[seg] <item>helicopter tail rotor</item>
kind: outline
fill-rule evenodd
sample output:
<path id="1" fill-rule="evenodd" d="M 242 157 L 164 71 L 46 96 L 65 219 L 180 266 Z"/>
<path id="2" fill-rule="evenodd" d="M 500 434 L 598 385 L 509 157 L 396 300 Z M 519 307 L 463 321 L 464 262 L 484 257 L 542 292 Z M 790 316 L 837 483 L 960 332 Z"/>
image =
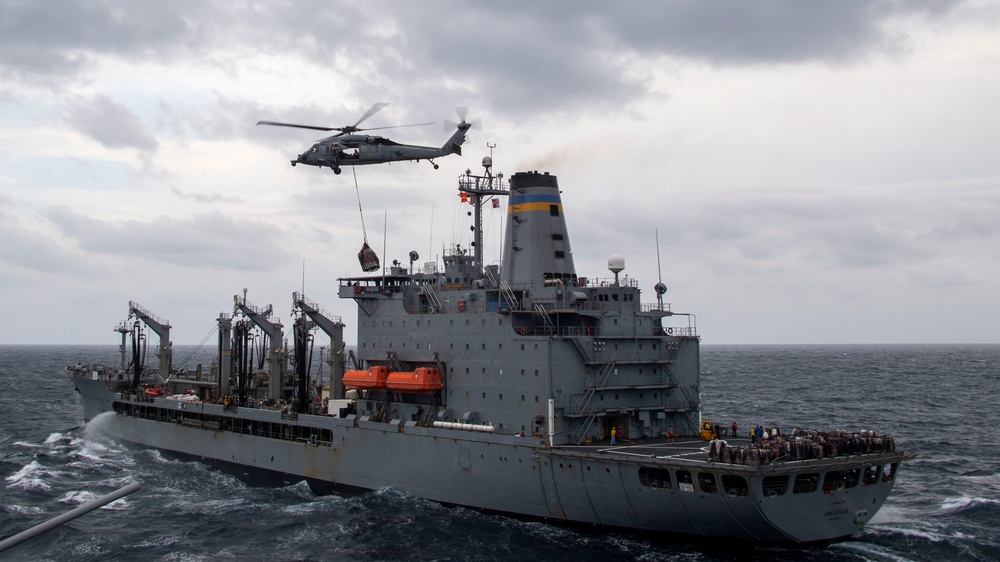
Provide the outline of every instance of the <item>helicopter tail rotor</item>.
<path id="1" fill-rule="evenodd" d="M 467 121 L 467 117 L 469 108 L 465 106 L 456 107 L 456 113 L 460 119 L 459 123 L 446 120 L 444 124 L 446 132 L 452 131 L 458 128 L 462 125 L 468 125 L 467 129 L 470 128 L 476 130 L 480 130 L 482 127 L 482 123 L 481 119 L 477 119 L 471 122 L 471 123 Z"/>

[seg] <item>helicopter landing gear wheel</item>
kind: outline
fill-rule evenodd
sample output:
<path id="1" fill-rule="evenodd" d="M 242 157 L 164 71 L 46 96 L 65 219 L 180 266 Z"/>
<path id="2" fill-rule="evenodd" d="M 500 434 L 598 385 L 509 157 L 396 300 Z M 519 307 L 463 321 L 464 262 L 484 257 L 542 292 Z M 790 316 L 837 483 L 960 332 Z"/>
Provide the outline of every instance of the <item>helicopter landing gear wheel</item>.
<path id="1" fill-rule="evenodd" d="M 341 173 L 342 171 L 340 167 L 334 167 L 333 170 L 336 175 L 342 174 Z"/>
<path id="2" fill-rule="evenodd" d="M 439 169 L 439 165 L 435 163 L 434 165 L 433 163 L 433 168 L 435 169 Z"/>
<path id="3" fill-rule="evenodd" d="M 295 167 L 297 163 L 296 161 L 293 161 L 290 163 L 292 167 Z"/>

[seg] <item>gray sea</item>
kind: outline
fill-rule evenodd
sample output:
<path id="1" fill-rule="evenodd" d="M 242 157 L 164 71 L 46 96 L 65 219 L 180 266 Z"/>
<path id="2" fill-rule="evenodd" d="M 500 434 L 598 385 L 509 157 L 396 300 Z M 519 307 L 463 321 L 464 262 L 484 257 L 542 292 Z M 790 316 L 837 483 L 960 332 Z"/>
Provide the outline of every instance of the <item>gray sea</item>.
<path id="1" fill-rule="evenodd" d="M 102 436 L 98 427 L 83 426 L 81 406 L 63 367 L 74 362 L 117 364 L 116 346 L 0 346 L 0 540 L 125 485 L 138 481 L 140 491 L 0 554 L 1 560 L 556 560 L 878 560 L 1000 560 L 1000 420 L 995 402 L 1000 392 L 1000 345 L 702 346 L 702 400 L 704 416 L 727 426 L 735 421 L 744 429 L 758 423 L 785 428 L 868 430 L 894 435 L 897 447 L 920 455 L 901 467 L 893 495 L 864 531 L 844 543 L 806 549 L 663 539 L 640 534 L 565 527 L 441 506 L 388 488 L 352 497 L 316 496 L 304 483 L 282 487 L 255 487 L 196 462 L 173 460 L 154 450 L 129 448 Z M 193 348 L 175 347 L 175 361 L 198 361 Z"/>

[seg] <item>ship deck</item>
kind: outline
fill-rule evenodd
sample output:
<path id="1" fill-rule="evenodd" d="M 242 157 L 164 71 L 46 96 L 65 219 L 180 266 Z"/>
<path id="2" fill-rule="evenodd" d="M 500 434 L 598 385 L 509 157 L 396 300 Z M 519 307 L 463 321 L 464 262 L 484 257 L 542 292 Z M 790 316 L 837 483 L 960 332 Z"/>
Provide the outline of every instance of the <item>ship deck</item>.
<path id="1" fill-rule="evenodd" d="M 662 461 L 722 466 L 739 471 L 756 471 L 758 466 L 749 464 L 734 464 L 724 461 L 711 461 L 709 457 L 709 443 L 694 436 L 678 438 L 671 442 L 664 438 L 633 440 L 626 439 L 621 443 L 613 445 L 606 441 L 584 445 L 564 445 L 553 448 L 559 451 L 604 457 L 631 457 L 637 459 L 654 459 Z M 891 450 L 792 460 L 788 459 L 768 462 L 759 466 L 767 466 L 771 472 L 796 471 L 808 468 L 812 470 L 824 470 L 836 467 L 852 466 L 854 467 L 913 459 L 915 455 L 895 450 Z M 750 438 L 724 438 L 729 447 L 746 447 L 751 445 Z"/>
<path id="2" fill-rule="evenodd" d="M 634 440 L 625 439 L 621 442 L 613 445 L 608 441 L 586 445 L 567 445 L 559 446 L 559 450 L 575 450 L 595 454 L 633 456 L 647 458 L 663 458 L 682 459 L 700 462 L 708 462 L 709 450 L 709 442 L 704 441 L 697 437 L 688 437 L 676 438 L 671 442 L 665 438 Z M 736 446 L 749 444 L 750 439 L 725 439 L 732 446 Z"/>

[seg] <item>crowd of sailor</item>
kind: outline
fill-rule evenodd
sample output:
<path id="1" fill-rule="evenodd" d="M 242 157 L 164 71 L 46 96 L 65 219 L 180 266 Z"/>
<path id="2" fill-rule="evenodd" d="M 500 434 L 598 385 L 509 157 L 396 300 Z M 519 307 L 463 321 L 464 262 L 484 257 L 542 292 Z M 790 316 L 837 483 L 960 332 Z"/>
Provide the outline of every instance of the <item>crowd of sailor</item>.
<path id="1" fill-rule="evenodd" d="M 775 428 L 765 430 L 765 438 L 755 440 L 749 445 L 730 446 L 725 440 L 718 439 L 711 441 L 709 448 L 709 461 L 714 462 L 722 462 L 755 466 L 780 461 L 816 459 L 840 456 L 895 451 L 895 445 L 892 436 L 879 436 L 873 431 L 850 432 L 841 430 L 823 431 L 795 429 L 791 435 L 783 435 Z"/>

